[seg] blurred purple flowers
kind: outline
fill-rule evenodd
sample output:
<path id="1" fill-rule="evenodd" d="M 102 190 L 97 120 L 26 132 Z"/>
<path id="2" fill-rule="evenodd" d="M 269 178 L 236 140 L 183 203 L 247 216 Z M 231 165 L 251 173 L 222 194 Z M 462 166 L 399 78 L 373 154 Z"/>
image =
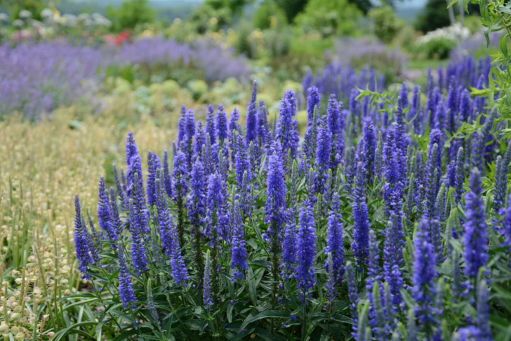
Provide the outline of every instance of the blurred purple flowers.
<path id="1" fill-rule="evenodd" d="M 99 91 L 107 68 L 118 65 L 127 65 L 138 64 L 150 69 L 159 68 L 167 68 L 177 65 L 192 67 L 200 72 L 207 81 L 224 80 L 230 77 L 244 79 L 248 74 L 247 62 L 240 56 L 236 56 L 229 50 L 210 42 L 181 43 L 158 37 L 151 39 L 138 39 L 117 49 L 110 47 L 99 47 L 81 46 L 58 42 L 29 42 L 12 46 L 8 44 L 0 45 L 0 115 L 9 114 L 17 110 L 27 117 L 36 117 L 43 113 L 48 113 L 61 105 L 69 105 L 80 99 L 91 99 L 93 94 Z"/>

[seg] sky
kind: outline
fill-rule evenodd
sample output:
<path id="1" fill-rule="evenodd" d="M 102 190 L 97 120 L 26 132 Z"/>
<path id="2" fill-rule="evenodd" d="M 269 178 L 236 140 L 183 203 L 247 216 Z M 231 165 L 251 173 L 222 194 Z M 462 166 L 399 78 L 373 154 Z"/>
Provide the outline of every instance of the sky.
<path id="1" fill-rule="evenodd" d="M 407 0 L 409 1 L 405 1 L 402 3 L 398 3 L 398 6 L 402 8 L 411 7 L 418 7 L 423 6 L 426 2 L 426 0 Z"/>

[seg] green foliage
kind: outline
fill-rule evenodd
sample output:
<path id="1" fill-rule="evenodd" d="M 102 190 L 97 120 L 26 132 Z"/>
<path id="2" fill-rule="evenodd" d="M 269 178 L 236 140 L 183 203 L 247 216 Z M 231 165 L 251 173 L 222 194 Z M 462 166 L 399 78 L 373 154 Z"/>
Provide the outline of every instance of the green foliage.
<path id="1" fill-rule="evenodd" d="M 419 15 L 415 24 L 416 29 L 421 31 L 425 33 L 443 27 L 450 25 L 450 21 L 448 11 L 446 7 L 446 0 L 428 0 L 428 1 L 421 15 Z"/>
<path id="2" fill-rule="evenodd" d="M 502 32 L 504 33 L 500 40 L 500 50 L 493 55 L 492 68 L 489 78 L 489 84 L 487 89 L 481 90 L 473 89 L 472 95 L 479 96 L 488 97 L 489 105 L 498 107 L 500 115 L 507 120 L 511 119 L 511 54 L 509 48 L 509 44 L 511 37 L 511 30 L 510 26 L 511 16 L 511 3 L 506 0 L 452 0 L 450 6 L 463 1 L 466 11 L 471 4 L 479 4 L 482 25 L 485 27 L 485 35 L 488 46 L 490 42 L 490 33 L 495 32 Z M 499 93 L 498 99 L 494 100 L 496 93 Z"/>
<path id="3" fill-rule="evenodd" d="M 324 37 L 336 35 L 352 35 L 355 31 L 357 27 L 357 21 L 361 13 L 354 5 L 349 4 L 347 0 L 329 1 L 331 0 L 310 0 L 305 8 L 305 11 L 296 17 L 295 21 L 297 25 L 303 32 L 307 33 L 318 32 Z"/>
<path id="4" fill-rule="evenodd" d="M 279 7 L 283 9 L 289 22 L 293 22 L 293 21 L 298 14 L 303 11 L 309 0 L 275 0 L 275 1 L 279 6 Z"/>
<path id="5" fill-rule="evenodd" d="M 286 26 L 287 22 L 286 12 L 274 2 L 275 1 L 267 0 L 261 4 L 255 12 L 253 19 L 255 28 L 264 29 Z"/>
<path id="6" fill-rule="evenodd" d="M 107 17 L 111 20 L 114 30 L 120 31 L 128 29 L 134 29 L 137 25 L 155 22 L 155 12 L 149 5 L 147 0 L 129 0 L 122 3 L 118 10 L 111 6 L 107 8 Z"/>
<path id="7" fill-rule="evenodd" d="M 448 58 L 451 51 L 456 45 L 456 42 L 446 37 L 438 37 L 430 40 L 425 43 L 417 45 L 414 51 L 416 55 L 430 59 L 444 59 Z"/>
<path id="8" fill-rule="evenodd" d="M 219 10 L 228 8 L 232 13 L 236 15 L 240 14 L 245 6 L 250 3 L 254 1 L 252 0 L 207 0 L 204 5 L 212 8 L 216 10 Z"/>
<path id="9" fill-rule="evenodd" d="M 189 21 L 192 25 L 197 33 L 203 34 L 209 31 L 216 32 L 221 28 L 232 23 L 232 10 L 228 7 L 223 7 L 217 8 L 207 3 L 204 4 L 193 11 L 189 19 Z"/>
<path id="10" fill-rule="evenodd" d="M 405 26 L 404 22 L 396 17 L 394 11 L 389 5 L 372 9 L 368 14 L 368 15 L 372 20 L 374 24 L 374 32 L 377 37 L 384 42 L 388 43 L 392 40 L 401 29 Z"/>
<path id="11" fill-rule="evenodd" d="M 0 0 L 0 7 L 5 7 L 10 13 L 12 18 L 14 19 L 18 18 L 20 10 L 27 10 L 32 13 L 32 18 L 40 19 L 40 15 L 42 10 L 47 7 L 50 1 L 46 0 Z"/>
<path id="12" fill-rule="evenodd" d="M 359 10 L 366 14 L 369 12 L 373 5 L 372 4 L 370 0 L 348 0 L 348 2 L 357 6 Z"/>

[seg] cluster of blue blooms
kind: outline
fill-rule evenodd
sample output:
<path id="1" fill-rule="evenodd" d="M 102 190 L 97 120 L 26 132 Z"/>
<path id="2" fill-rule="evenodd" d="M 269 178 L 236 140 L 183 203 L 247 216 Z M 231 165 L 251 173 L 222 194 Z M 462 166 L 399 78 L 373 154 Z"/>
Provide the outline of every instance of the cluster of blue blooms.
<path id="1" fill-rule="evenodd" d="M 194 111 L 181 108 L 177 139 L 173 146 L 173 169 L 169 168 L 169 156 L 165 150 L 162 160 L 156 153 L 148 152 L 145 180 L 140 156 L 133 135 L 129 132 L 126 143 L 127 172 L 114 170 L 115 186 L 108 191 L 103 177 L 99 184 L 98 220 L 101 232 L 86 224 L 76 197 L 75 244 L 79 267 L 85 279 L 102 280 L 101 270 L 118 274 L 119 299 L 127 310 L 146 305 L 156 327 L 168 312 L 156 311 L 155 302 L 161 294 L 172 301 L 173 293 L 190 294 L 189 304 L 202 296 L 202 307 L 224 323 L 242 322 L 253 317 L 245 305 L 254 303 L 256 310 L 291 311 L 284 325 L 290 328 L 302 306 L 299 324 L 308 323 L 307 307 L 326 307 L 328 324 L 343 320 L 338 317 L 345 314 L 352 323 L 328 331 L 334 339 L 377 340 L 442 340 L 447 338 L 492 340 L 488 316 L 490 308 L 487 281 L 491 281 L 490 247 L 508 249 L 511 241 L 511 207 L 506 199 L 511 148 L 497 145 L 496 114 L 485 110 L 480 98 L 471 99 L 465 87 L 477 81 L 479 88 L 486 84 L 483 64 L 470 75 L 456 75 L 457 69 L 450 69 L 448 81 L 429 75 L 425 106 L 421 105 L 421 88 L 416 86 L 410 95 L 406 84 L 402 84 L 396 104 L 384 97 L 351 98 L 348 110 L 331 94 L 323 111 L 318 87 L 308 88 L 306 109 L 309 121 L 301 144 L 296 118 L 298 106 L 295 93 L 287 91 L 281 101 L 278 119 L 270 124 L 264 101 L 257 103 L 257 88 L 254 84 L 243 130 L 237 109 L 231 113 L 229 122 L 223 106 L 209 107 L 205 124 L 195 121 Z M 476 309 L 457 310 L 458 325 L 442 323 L 442 313 L 453 307 L 449 302 L 470 302 Z M 493 161 L 495 165 L 493 194 L 483 191 L 482 180 Z M 227 337 L 229 328 L 215 327 L 210 314 L 207 327 Z M 484 202 L 493 195 L 494 202 L 490 214 Z M 289 333 L 307 333 L 307 328 Z M 476 129 L 461 129 L 469 124 Z"/>

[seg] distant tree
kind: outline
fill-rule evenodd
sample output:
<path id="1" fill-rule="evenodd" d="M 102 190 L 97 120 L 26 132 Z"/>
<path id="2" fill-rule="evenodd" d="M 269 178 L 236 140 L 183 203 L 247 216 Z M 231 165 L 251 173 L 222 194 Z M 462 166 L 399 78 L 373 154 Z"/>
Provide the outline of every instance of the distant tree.
<path id="1" fill-rule="evenodd" d="M 385 6 L 373 8 L 368 12 L 368 16 L 372 21 L 374 25 L 374 34 L 381 40 L 386 43 L 390 42 L 396 35 L 405 25 L 403 21 L 397 18 L 393 10 L 390 6 L 386 5 Z"/>
<path id="2" fill-rule="evenodd" d="M 48 7 L 50 1 L 48 0 L 0 0 L 0 7 L 3 7 L 8 10 L 10 14 L 13 19 L 18 17 L 19 12 L 22 10 L 27 10 L 31 12 L 33 18 L 39 19 L 41 12 L 44 8 Z"/>
<path id="3" fill-rule="evenodd" d="M 356 5 L 362 13 L 367 14 L 369 11 L 373 6 L 371 2 L 371 0 L 348 0 L 348 2 Z"/>
<path id="4" fill-rule="evenodd" d="M 348 2 L 356 5 L 359 9 L 361 11 L 365 14 L 367 14 L 374 7 L 374 1 L 368 0 L 349 0 Z M 387 5 L 393 8 L 394 8 L 397 2 L 402 2 L 407 0 L 380 0 L 380 5 L 381 3 L 382 7 L 387 6 Z"/>
<path id="5" fill-rule="evenodd" d="M 265 0 L 256 10 L 253 17 L 254 25 L 256 28 L 263 29 L 271 28 L 273 24 L 274 26 L 279 28 L 285 26 L 287 23 L 287 18 L 285 13 L 283 9 L 276 3 L 272 0 Z"/>
<path id="6" fill-rule="evenodd" d="M 425 33 L 442 27 L 448 26 L 451 24 L 448 11 L 446 7 L 446 0 L 428 0 L 425 7 L 420 15 L 419 15 L 415 24 L 416 29 Z"/>
<path id="7" fill-rule="evenodd" d="M 293 22 L 294 18 L 300 13 L 303 11 L 309 0 L 276 0 L 276 2 L 284 11 L 286 15 L 288 22 Z"/>
<path id="8" fill-rule="evenodd" d="M 204 4 L 204 5 L 209 6 L 217 10 L 224 8 L 229 8 L 234 15 L 239 15 L 242 11 L 245 6 L 253 2 L 255 0 L 207 0 Z"/>
<path id="9" fill-rule="evenodd" d="M 307 5 L 304 11 L 295 18 L 296 25 L 304 32 L 317 32 L 325 37 L 335 35 L 350 35 L 355 32 L 357 25 L 357 20 L 361 14 L 357 7 L 346 0 L 310 0 Z"/>
<path id="10" fill-rule="evenodd" d="M 132 29 L 141 24 L 150 23 L 154 21 L 156 17 L 156 13 L 150 6 L 147 0 L 129 0 L 122 3 L 120 7 L 117 9 L 111 6 L 107 7 L 107 17 L 112 22 L 114 30 L 121 31 L 127 29 Z"/>

